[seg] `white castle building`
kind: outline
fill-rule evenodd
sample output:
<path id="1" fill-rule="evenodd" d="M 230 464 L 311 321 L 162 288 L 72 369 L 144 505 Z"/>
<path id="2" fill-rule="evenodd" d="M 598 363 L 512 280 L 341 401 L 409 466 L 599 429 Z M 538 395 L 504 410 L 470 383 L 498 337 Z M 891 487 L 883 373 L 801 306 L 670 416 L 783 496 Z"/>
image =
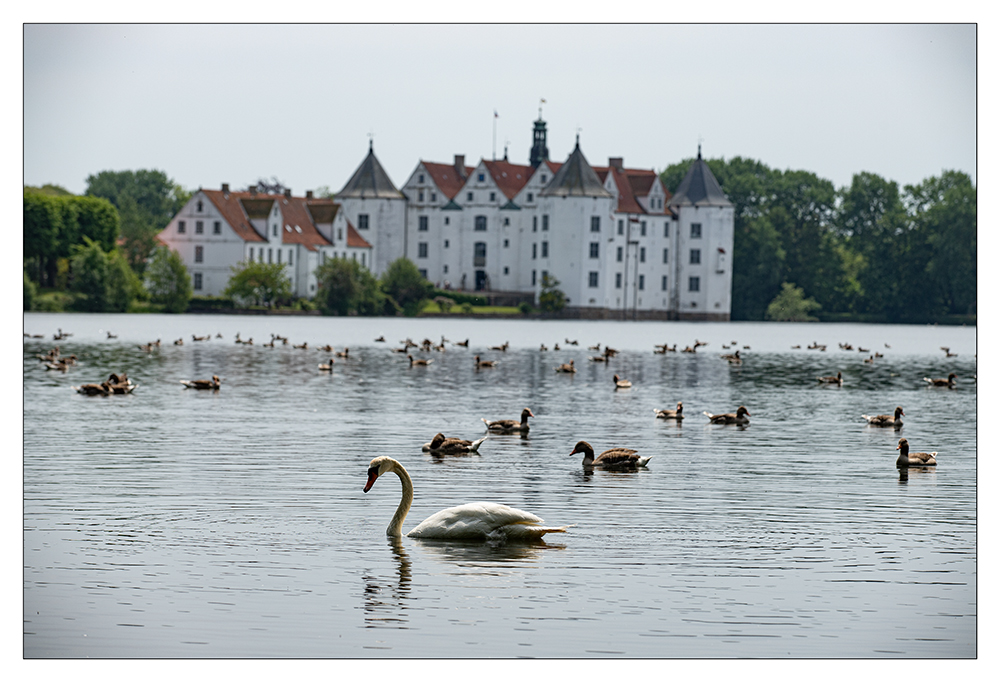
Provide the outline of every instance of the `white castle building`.
<path id="1" fill-rule="evenodd" d="M 466 165 L 464 155 L 455 155 L 452 163 L 421 161 L 398 190 L 375 156 L 372 144 L 360 166 L 334 199 L 253 193 L 200 189 L 159 235 L 159 240 L 179 252 L 192 277 L 196 295 L 219 295 L 226 288 L 233 264 L 249 260 L 287 264 L 295 295 L 310 298 L 316 291 L 315 269 L 328 257 L 355 258 L 378 277 L 396 259 L 405 256 L 415 263 L 423 276 L 442 288 L 478 292 L 497 300 L 538 300 L 544 276 L 554 277 L 567 297 L 567 314 L 593 318 L 729 320 L 731 305 L 734 210 L 700 153 L 672 197 L 654 170 L 626 168 L 621 157 L 610 157 L 607 166 L 591 166 L 578 143 L 563 163 L 549 161 L 544 120 L 535 120 L 528 165 L 511 164 L 507 158 Z"/>
<path id="2" fill-rule="evenodd" d="M 726 320 L 730 319 L 734 210 L 700 153 L 672 198 L 654 170 L 625 168 L 622 157 L 610 157 L 607 167 L 590 166 L 578 143 L 564 163 L 554 163 L 548 159 L 545 121 L 534 121 L 534 141 L 528 165 L 511 164 L 507 158 L 466 166 L 464 155 L 455 155 L 452 163 L 420 161 L 400 190 L 395 187 L 370 148 L 367 157 L 335 199 L 373 247 L 373 271 L 377 276 L 394 260 L 404 255 L 415 263 L 422 274 L 440 287 L 489 294 L 519 294 L 537 301 L 545 274 L 555 278 L 568 299 L 568 313 L 585 317 Z"/>

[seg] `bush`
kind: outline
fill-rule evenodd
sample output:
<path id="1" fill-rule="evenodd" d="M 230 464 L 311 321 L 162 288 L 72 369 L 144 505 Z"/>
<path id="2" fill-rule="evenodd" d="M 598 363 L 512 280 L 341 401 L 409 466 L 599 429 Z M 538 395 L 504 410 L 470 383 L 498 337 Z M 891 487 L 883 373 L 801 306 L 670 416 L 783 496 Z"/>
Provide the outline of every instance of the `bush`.
<path id="1" fill-rule="evenodd" d="M 461 304 L 461 309 L 463 313 L 468 314 L 473 314 L 473 306 L 470 302 L 466 302 Z"/>
<path id="2" fill-rule="evenodd" d="M 81 295 L 76 302 L 76 307 L 80 310 L 86 312 L 103 312 L 108 309 L 108 258 L 98 243 L 84 236 L 84 244 L 72 247 L 74 254 L 71 259 L 71 269 L 72 275 L 71 290 Z"/>
<path id="3" fill-rule="evenodd" d="M 518 304 L 518 309 L 522 314 L 526 315 L 530 314 L 534 312 L 534 308 L 531 304 L 525 301 Z"/>
<path id="4" fill-rule="evenodd" d="M 242 262 L 230 268 L 232 273 L 228 284 L 223 294 L 234 299 L 238 306 L 261 305 L 272 307 L 281 300 L 291 298 L 291 282 L 285 274 L 286 264 L 252 262 Z"/>
<path id="5" fill-rule="evenodd" d="M 192 284 L 188 273 L 178 253 L 165 246 L 160 246 L 155 249 L 146 270 L 146 287 L 153 302 L 164 306 L 165 311 L 175 313 L 181 313 L 186 311 L 192 298 Z"/>
<path id="6" fill-rule="evenodd" d="M 817 317 L 811 317 L 809 313 L 822 307 L 813 298 L 806 298 L 802 289 L 788 282 L 783 282 L 781 291 L 768 306 L 766 315 L 768 320 L 779 321 L 817 321 Z"/>
<path id="7" fill-rule="evenodd" d="M 23 272 L 23 295 L 24 297 L 23 310 L 28 311 L 32 310 L 37 294 L 37 290 L 34 284 L 27 275 L 27 272 Z"/>
<path id="8" fill-rule="evenodd" d="M 319 284 L 314 304 L 326 315 L 341 315 L 356 314 L 368 316 L 386 314 L 386 295 L 382 291 L 376 278 L 356 261 L 343 258 L 329 258 L 314 271 Z"/>
<path id="9" fill-rule="evenodd" d="M 558 287 L 560 282 L 552 276 L 544 275 L 542 279 L 542 288 L 539 297 L 539 306 L 543 312 L 557 312 L 562 310 L 566 304 L 566 296 Z"/>
<path id="10" fill-rule="evenodd" d="M 383 274 L 380 282 L 382 291 L 392 298 L 403 310 L 404 314 L 408 316 L 416 316 L 422 309 L 425 303 L 431 296 L 434 289 L 433 285 L 420 274 L 415 264 L 404 256 L 391 263 Z"/>

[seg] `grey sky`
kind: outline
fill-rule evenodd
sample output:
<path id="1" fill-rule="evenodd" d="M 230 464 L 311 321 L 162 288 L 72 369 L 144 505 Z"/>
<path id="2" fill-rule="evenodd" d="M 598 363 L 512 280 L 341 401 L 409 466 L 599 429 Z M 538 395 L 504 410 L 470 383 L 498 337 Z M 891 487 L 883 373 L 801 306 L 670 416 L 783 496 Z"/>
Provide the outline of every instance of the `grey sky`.
<path id="1" fill-rule="evenodd" d="M 448 161 L 463 153 L 468 164 L 493 155 L 493 110 L 497 110 L 496 155 L 501 158 L 507 140 L 511 162 L 527 163 L 532 127 L 542 97 L 551 159 L 561 162 L 571 152 L 578 128 L 583 151 L 592 164 L 605 165 L 609 156 L 623 156 L 627 166 L 659 169 L 695 154 L 700 137 L 705 157 L 751 157 L 777 169 L 806 169 L 843 187 L 860 170 L 878 173 L 903 185 L 955 168 L 976 177 L 976 27 L 971 25 L 379 25 L 27 25 L 24 30 L 24 183 L 57 183 L 76 193 L 84 191 L 87 175 L 104 170 L 159 168 L 186 188 L 246 185 L 260 178 L 277 177 L 298 194 L 324 185 L 339 191 L 363 158 L 372 132 L 376 153 L 398 187 L 420 160 Z"/>

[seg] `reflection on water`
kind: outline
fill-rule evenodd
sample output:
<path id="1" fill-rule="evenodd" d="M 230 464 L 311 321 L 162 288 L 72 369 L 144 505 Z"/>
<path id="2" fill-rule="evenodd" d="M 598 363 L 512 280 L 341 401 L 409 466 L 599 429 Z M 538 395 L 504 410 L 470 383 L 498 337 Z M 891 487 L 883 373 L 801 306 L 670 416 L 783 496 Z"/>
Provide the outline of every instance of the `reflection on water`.
<path id="1" fill-rule="evenodd" d="M 47 337 L 24 340 L 23 491 L 24 655 L 36 657 L 679 657 L 976 657 L 976 330 L 892 326 L 554 322 L 198 316 L 27 315 L 24 329 Z M 536 545 L 464 545 L 384 536 L 399 497 L 362 494 L 368 462 L 377 455 L 395 456 L 407 467 L 416 488 L 411 521 L 456 504 L 485 500 L 524 509 L 568 530 Z M 473 456 L 437 455 L 420 451 L 436 432 L 475 441 L 486 433 L 481 419 L 515 419 L 526 406 L 534 413 L 529 436 L 492 434 Z M 570 452 L 580 439 L 600 450 L 626 446 L 653 459 L 637 471 L 588 470 Z M 412 354 L 435 362 L 419 369 L 375 339 L 438 338 L 443 334 L 471 345 Z M 84 397 L 70 387 L 105 379 L 110 372 L 125 373 L 141 386 L 131 395 Z M 75 333 L 59 345 L 79 361 L 65 373 L 46 371 L 35 355 L 48 352 L 57 326 Z M 938 467 L 894 469 L 901 435 L 920 451 L 940 451 Z M 751 412 L 750 426 L 710 424 L 702 412 L 732 412 L 741 404 Z M 902 429 L 871 428 L 861 414 L 890 414 L 898 404 L 906 411 Z M 836 345 L 849 340 L 866 348 L 892 346 L 872 364 Z M 218 392 L 187 391 L 179 381 L 215 375 L 224 379 Z M 710 343 L 695 353 L 653 354 L 654 343 L 689 345 L 697 338 Z M 327 373 L 317 370 L 331 355 L 313 349 L 325 343 L 352 350 Z M 212 339 L 143 351 L 140 344 L 194 334 Z M 586 361 L 596 342 L 621 350 L 608 364 Z M 684 401 L 684 421 L 656 419 L 654 409 L 671 407 Z M 732 365 L 718 356 L 734 339 L 740 342 L 742 365 Z M 958 374 L 955 389 L 929 388 L 922 379 Z M 274 332 L 290 337 L 290 345 L 261 346 Z M 580 346 L 539 352 L 566 338 L 579 339 Z M 630 390 L 614 391 L 614 373 L 633 382 Z M 560 375 L 554 367 L 573 359 L 579 372 Z M 815 382 L 842 371 L 842 387 Z M 474 355 L 500 363 L 476 372 Z M 235 333 L 259 339 L 255 346 L 234 343 Z M 827 352 L 805 350 L 814 339 L 829 346 Z M 486 350 L 509 339 L 507 352 Z"/>

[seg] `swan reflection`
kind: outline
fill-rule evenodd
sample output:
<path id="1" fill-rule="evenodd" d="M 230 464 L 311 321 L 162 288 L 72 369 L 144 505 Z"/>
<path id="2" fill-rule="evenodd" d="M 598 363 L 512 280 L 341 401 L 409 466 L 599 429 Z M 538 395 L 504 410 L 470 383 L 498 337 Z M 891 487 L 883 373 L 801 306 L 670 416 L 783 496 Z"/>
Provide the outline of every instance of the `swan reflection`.
<path id="1" fill-rule="evenodd" d="M 388 537 L 387 542 L 397 563 L 397 580 L 391 581 L 384 577 L 368 575 L 364 576 L 364 607 L 366 627 L 375 628 L 384 628 L 407 629 L 408 624 L 406 599 L 408 599 L 412 580 L 411 567 L 412 563 L 400 537 Z"/>
<path id="2" fill-rule="evenodd" d="M 515 562 L 534 561 L 538 559 L 542 551 L 554 549 L 565 549 L 565 545 L 548 543 L 540 539 L 534 542 L 458 542 L 442 540 L 421 539 L 416 544 L 425 554 L 439 560 L 461 564 L 492 565 Z"/>
<path id="3" fill-rule="evenodd" d="M 909 479 L 909 474 L 914 473 L 918 476 L 925 476 L 923 475 L 934 477 L 936 474 L 936 467 L 930 466 L 926 466 L 922 467 L 918 466 L 912 466 L 908 467 L 897 467 L 899 474 L 899 483 L 907 483 Z"/>

